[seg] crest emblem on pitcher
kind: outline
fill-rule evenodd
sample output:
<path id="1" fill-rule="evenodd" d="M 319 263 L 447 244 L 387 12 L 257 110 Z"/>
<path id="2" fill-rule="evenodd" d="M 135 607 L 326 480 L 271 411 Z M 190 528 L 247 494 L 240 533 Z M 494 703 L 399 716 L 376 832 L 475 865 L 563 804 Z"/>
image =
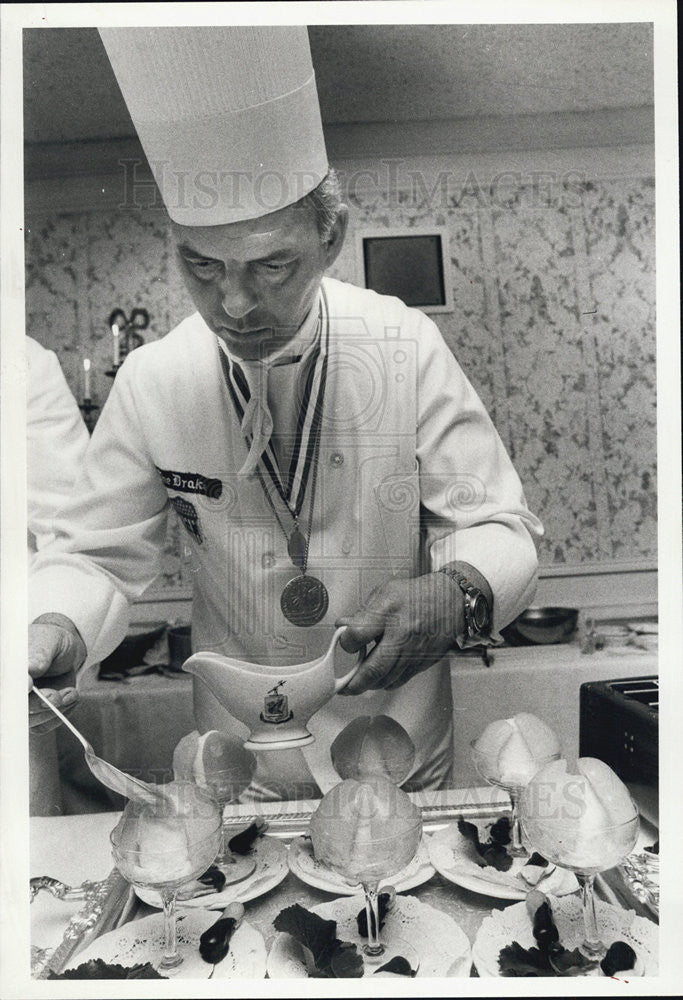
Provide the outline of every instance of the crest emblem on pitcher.
<path id="1" fill-rule="evenodd" d="M 281 693 L 279 690 L 286 682 L 286 680 L 280 680 L 272 689 L 268 691 L 264 698 L 264 709 L 259 718 L 264 722 L 275 724 L 287 722 L 293 718 L 293 711 L 289 711 L 287 695 Z"/>

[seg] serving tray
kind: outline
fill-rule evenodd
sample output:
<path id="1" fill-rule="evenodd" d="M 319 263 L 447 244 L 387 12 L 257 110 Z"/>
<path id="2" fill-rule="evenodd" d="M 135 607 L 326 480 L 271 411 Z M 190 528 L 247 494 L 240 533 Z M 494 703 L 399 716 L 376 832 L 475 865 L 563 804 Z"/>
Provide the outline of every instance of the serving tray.
<path id="1" fill-rule="evenodd" d="M 115 868 L 104 881 L 94 883 L 86 892 L 83 905 L 67 924 L 61 943 L 51 952 L 35 949 L 31 965 L 33 978 L 46 979 L 52 973 L 61 973 L 73 958 L 97 938 L 131 920 L 150 912 L 138 899 L 128 883 Z M 509 800 L 506 794 L 496 787 L 410 792 L 410 797 L 421 809 L 425 831 L 433 832 L 446 826 L 460 815 L 470 818 L 496 817 L 509 811 Z M 223 817 L 227 822 L 250 823 L 259 818 L 265 818 L 269 824 L 268 835 L 289 841 L 307 831 L 310 819 L 320 799 L 267 803 L 245 803 L 226 806 Z"/>
<path id="2" fill-rule="evenodd" d="M 104 881 L 94 883 L 85 895 L 83 907 L 72 917 L 66 928 L 61 942 L 51 953 L 44 951 L 32 956 L 32 974 L 34 978 L 47 979 L 51 973 L 61 973 L 72 957 L 102 935 L 128 921 L 138 905 L 132 887 L 116 868 Z"/>

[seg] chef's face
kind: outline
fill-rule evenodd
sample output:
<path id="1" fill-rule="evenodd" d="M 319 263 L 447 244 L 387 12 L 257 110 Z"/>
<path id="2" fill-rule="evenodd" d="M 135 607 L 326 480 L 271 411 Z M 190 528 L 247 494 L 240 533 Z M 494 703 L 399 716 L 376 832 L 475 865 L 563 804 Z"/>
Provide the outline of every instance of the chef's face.
<path id="1" fill-rule="evenodd" d="M 328 240 L 321 243 L 313 205 L 298 203 L 258 219 L 209 227 L 187 227 L 171 223 L 181 271 L 195 306 L 207 324 L 226 344 L 232 354 L 248 361 L 267 356 L 294 336 L 313 305 L 323 273 L 335 260 L 342 246 L 346 228 L 346 208 L 342 208 Z"/>

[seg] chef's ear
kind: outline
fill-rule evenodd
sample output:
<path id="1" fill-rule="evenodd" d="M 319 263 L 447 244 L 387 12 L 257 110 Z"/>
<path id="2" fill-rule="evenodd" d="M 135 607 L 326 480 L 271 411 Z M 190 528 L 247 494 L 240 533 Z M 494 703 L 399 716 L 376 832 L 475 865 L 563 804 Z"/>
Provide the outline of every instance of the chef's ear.
<path id="1" fill-rule="evenodd" d="M 346 235 L 348 224 L 348 209 L 346 205 L 342 203 L 339 207 L 336 218 L 325 243 L 324 248 L 326 263 L 328 269 L 336 260 L 342 248 Z"/>

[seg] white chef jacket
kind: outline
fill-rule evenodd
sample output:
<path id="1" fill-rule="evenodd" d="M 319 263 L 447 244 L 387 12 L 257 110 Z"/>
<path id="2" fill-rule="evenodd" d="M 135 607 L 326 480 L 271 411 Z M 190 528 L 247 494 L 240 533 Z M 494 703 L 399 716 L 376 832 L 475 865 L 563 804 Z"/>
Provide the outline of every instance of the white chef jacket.
<path id="1" fill-rule="evenodd" d="M 27 507 L 28 533 L 27 543 L 29 559 L 53 538 L 53 517 L 69 493 L 80 470 L 89 439 L 89 435 L 75 400 L 68 386 L 55 353 L 46 349 L 33 339 L 26 337 L 27 370 Z"/>
<path id="2" fill-rule="evenodd" d="M 363 605 L 373 588 L 392 577 L 411 577 L 457 559 L 471 563 L 487 578 L 494 596 L 494 635 L 531 602 L 535 590 L 537 562 L 534 540 L 543 530 L 526 506 L 521 485 L 489 416 L 432 321 L 398 300 L 328 278 L 322 280 L 330 340 L 315 503 L 310 528 L 308 571 L 323 581 L 329 593 L 329 610 L 320 624 L 306 629 L 292 625 L 281 615 L 281 590 L 296 573 L 286 552 L 286 541 L 256 479 L 237 475 L 248 452 L 219 361 L 217 339 L 198 314 L 191 315 L 163 339 L 139 348 L 126 358 L 98 423 L 74 495 L 60 519 L 58 541 L 36 560 L 30 588 L 31 613 L 60 612 L 73 620 L 85 641 L 91 662 L 108 654 L 125 635 L 128 602 L 140 596 L 159 572 L 169 501 L 184 523 L 184 555 L 193 567 L 193 646 L 256 662 L 285 666 L 314 659 L 327 648 L 336 618 Z M 304 751 L 260 753 L 254 794 L 269 797 L 308 797 L 335 783 L 329 760 L 329 745 L 348 720 L 360 714 L 390 714 L 407 729 L 418 750 L 407 787 L 436 787 L 447 779 L 452 757 L 452 706 L 449 668 L 444 660 L 396 690 L 333 698 L 309 722 L 317 742 Z M 224 728 L 246 735 L 245 726 L 230 717 L 201 681 L 194 682 L 194 705 L 199 729 Z"/>

